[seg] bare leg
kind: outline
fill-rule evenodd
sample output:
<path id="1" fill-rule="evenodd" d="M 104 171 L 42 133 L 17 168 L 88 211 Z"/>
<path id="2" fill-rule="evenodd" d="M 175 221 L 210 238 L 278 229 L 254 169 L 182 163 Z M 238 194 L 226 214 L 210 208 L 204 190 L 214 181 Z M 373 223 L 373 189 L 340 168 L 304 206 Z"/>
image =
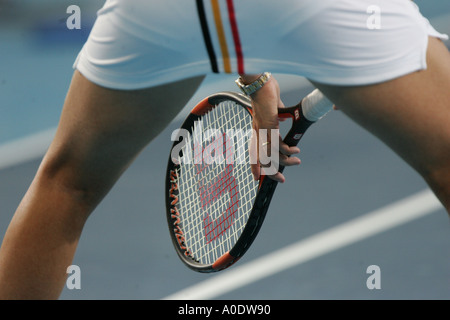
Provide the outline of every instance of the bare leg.
<path id="1" fill-rule="evenodd" d="M 89 215 L 107 193 L 127 167 L 138 154 L 173 118 L 182 108 L 201 83 L 202 77 L 195 78 L 144 90 L 130 91 L 109 90 L 93 84 L 76 71 L 63 110 L 57 133 L 29 189 L 18 208 L 6 233 L 0 252 L 0 299 L 55 299 L 59 297 L 65 283 L 67 267 L 71 264 L 83 227 Z"/>
<path id="2" fill-rule="evenodd" d="M 381 139 L 422 175 L 446 208 L 450 213 L 450 53 L 440 40 L 430 37 L 427 55 L 428 70 L 413 73 L 397 79 L 376 85 L 356 87 L 338 87 L 315 83 L 342 111 L 365 128 Z"/>

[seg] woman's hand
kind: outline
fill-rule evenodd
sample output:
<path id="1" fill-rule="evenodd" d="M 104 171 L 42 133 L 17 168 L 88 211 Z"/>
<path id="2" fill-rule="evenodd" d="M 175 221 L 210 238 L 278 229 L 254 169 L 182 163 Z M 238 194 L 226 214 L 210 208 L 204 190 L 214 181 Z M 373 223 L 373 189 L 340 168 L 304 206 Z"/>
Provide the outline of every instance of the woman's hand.
<path id="1" fill-rule="evenodd" d="M 251 96 L 253 113 L 253 134 L 250 143 L 250 149 L 251 169 L 255 180 L 259 180 L 261 175 L 266 175 L 270 178 L 279 182 L 285 182 L 285 177 L 278 170 L 280 165 L 285 166 L 300 165 L 300 159 L 291 156 L 300 152 L 299 147 L 289 147 L 287 144 L 283 143 L 279 133 L 279 127 L 278 108 L 283 108 L 284 105 L 280 97 L 280 91 L 278 83 L 273 75 L 268 82 Z M 243 75 L 241 76 L 244 83 L 252 83 L 258 76 Z"/>

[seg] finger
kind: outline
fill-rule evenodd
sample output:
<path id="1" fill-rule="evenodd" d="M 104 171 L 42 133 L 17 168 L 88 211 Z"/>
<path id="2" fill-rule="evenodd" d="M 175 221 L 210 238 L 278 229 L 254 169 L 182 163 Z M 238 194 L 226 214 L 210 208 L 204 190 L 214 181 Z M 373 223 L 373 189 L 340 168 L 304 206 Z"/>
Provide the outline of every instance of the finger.
<path id="1" fill-rule="evenodd" d="M 267 175 L 267 177 L 280 183 L 284 183 L 285 182 L 285 178 L 283 174 L 279 172 L 278 172 L 274 175 Z M 264 170 L 263 168 L 262 170 Z"/>
<path id="2" fill-rule="evenodd" d="M 283 166 L 292 166 L 299 165 L 301 164 L 301 160 L 299 158 L 295 157 L 289 157 L 284 155 L 280 155 L 280 164 Z"/>
<path id="3" fill-rule="evenodd" d="M 249 143 L 249 157 L 251 168 L 251 172 L 253 176 L 254 180 L 259 180 L 261 175 L 260 168 L 260 163 L 258 157 L 258 142 L 257 131 L 253 129 L 252 134 Z"/>
<path id="4" fill-rule="evenodd" d="M 272 154 L 272 149 L 273 147 L 269 140 L 266 142 L 262 142 L 260 146 L 261 153 L 260 151 L 258 154 L 258 159 L 261 160 L 260 157 L 263 156 L 267 156 L 264 158 L 270 158 Z"/>
<path id="5" fill-rule="evenodd" d="M 259 163 L 257 164 L 252 164 L 251 166 L 251 170 L 254 180 L 259 180 L 261 175 L 261 171 Z"/>
<path id="6" fill-rule="evenodd" d="M 280 142 L 279 144 L 279 148 L 280 154 L 289 155 L 287 156 L 294 155 L 300 153 L 300 149 L 296 146 L 290 146 L 283 142 Z"/>

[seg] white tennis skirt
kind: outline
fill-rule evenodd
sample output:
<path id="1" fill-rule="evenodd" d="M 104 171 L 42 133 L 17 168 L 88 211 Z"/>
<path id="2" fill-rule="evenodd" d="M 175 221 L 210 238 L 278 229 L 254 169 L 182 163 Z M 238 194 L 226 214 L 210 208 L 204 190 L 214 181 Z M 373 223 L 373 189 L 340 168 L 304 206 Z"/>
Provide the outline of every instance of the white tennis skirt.
<path id="1" fill-rule="evenodd" d="M 201 0 L 194 1 L 165 0 L 107 0 L 104 6 L 98 13 L 98 17 L 89 37 L 73 65 L 87 78 L 100 86 L 117 89 L 140 89 L 209 73 L 242 73 L 253 74 L 269 71 L 273 73 L 295 74 L 320 83 L 336 85 L 366 85 L 385 81 L 426 68 L 426 53 L 429 36 L 448 39 L 447 35 L 438 33 L 420 13 L 418 7 L 410 0 Z"/>

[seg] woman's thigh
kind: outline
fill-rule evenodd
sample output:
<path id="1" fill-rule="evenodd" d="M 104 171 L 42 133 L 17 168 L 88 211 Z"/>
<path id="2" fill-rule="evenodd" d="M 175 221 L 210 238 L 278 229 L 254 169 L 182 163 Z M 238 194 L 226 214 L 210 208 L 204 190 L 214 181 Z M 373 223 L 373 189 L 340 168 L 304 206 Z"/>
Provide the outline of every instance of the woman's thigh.
<path id="1" fill-rule="evenodd" d="M 423 176 L 449 210 L 450 204 L 450 80 L 450 53 L 441 41 L 435 38 L 430 38 L 427 53 L 427 69 L 375 85 L 349 87 L 326 85 L 315 82 L 315 85 L 319 88 L 347 115 L 383 141 Z"/>

